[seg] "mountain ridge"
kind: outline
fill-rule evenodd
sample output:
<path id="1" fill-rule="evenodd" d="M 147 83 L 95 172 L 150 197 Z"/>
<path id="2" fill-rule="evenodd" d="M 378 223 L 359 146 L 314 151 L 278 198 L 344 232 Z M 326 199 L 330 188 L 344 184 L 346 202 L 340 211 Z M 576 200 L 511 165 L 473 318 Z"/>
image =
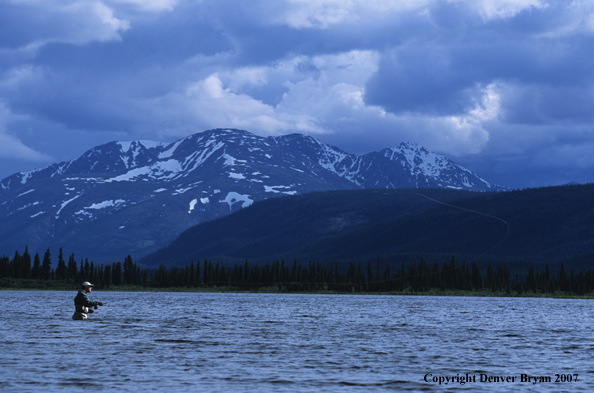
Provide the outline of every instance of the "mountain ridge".
<path id="1" fill-rule="evenodd" d="M 76 254 L 102 262 L 122 258 L 128 254 L 142 256 L 165 246 L 184 230 L 194 225 L 221 217 L 251 205 L 255 201 L 283 195 L 295 195 L 318 191 L 375 188 L 431 187 L 481 191 L 496 191 L 505 189 L 489 183 L 468 170 L 415 144 L 404 143 L 396 147 L 362 155 L 351 154 L 302 134 L 267 137 L 261 137 L 244 130 L 215 129 L 194 134 L 170 143 L 147 141 L 115 141 L 92 148 L 74 160 L 53 164 L 33 171 L 14 174 L 0 181 L 0 218 L 5 225 L 0 232 L 0 252 L 11 253 L 28 245 L 31 250 L 62 247 L 73 250 Z"/>

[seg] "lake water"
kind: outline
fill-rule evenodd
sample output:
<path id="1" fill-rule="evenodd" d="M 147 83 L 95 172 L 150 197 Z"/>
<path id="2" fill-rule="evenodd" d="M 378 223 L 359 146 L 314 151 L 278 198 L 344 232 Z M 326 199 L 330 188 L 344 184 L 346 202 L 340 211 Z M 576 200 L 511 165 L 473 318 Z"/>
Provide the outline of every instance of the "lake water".
<path id="1" fill-rule="evenodd" d="M 594 387 L 594 301 L 526 298 L 485 298 L 339 295 L 187 293 L 93 292 L 89 298 L 108 302 L 86 321 L 72 321 L 74 292 L 28 291 L 0 291 L 0 390 L 13 392 L 105 390 L 122 391 L 204 392 L 401 391 L 561 391 L 592 391 Z"/>

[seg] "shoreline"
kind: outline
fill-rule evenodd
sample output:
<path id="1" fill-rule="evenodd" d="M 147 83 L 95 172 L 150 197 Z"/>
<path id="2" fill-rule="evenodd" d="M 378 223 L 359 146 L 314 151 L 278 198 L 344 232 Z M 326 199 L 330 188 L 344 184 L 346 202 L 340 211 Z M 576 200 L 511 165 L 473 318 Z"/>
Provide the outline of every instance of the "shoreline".
<path id="1" fill-rule="evenodd" d="M 123 286 L 112 286 L 108 288 L 95 287 L 95 292 L 145 292 L 149 293 L 164 292 L 224 293 L 285 294 L 311 294 L 343 295 L 398 296 L 446 296 L 469 297 L 507 297 L 530 298 L 577 299 L 594 299 L 594 292 L 582 295 L 564 293 L 559 291 L 552 293 L 544 293 L 524 292 L 520 294 L 515 291 L 508 292 L 494 292 L 490 290 L 473 291 L 469 290 L 442 290 L 435 288 L 428 291 L 415 291 L 411 290 L 383 292 L 349 291 L 321 290 L 309 290 L 297 291 L 279 290 L 277 285 L 250 290 L 236 287 L 219 287 L 215 286 L 209 287 L 178 287 L 160 288 L 127 285 Z M 10 290 L 15 291 L 78 291 L 78 285 L 73 283 L 50 281 L 43 281 L 44 285 L 36 285 L 40 281 L 17 279 L 2 279 L 0 283 L 0 291 Z"/>

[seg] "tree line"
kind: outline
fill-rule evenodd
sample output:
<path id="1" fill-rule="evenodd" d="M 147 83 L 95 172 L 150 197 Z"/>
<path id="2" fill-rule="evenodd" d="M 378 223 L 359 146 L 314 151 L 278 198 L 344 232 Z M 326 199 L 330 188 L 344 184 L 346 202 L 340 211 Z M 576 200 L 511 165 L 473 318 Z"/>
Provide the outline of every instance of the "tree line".
<path id="1" fill-rule="evenodd" d="M 538 293 L 549 294 L 560 292 L 570 295 L 585 295 L 594 291 L 594 273 L 590 270 L 583 272 L 566 271 L 563 262 L 555 273 L 551 272 L 547 264 L 542 272 L 530 267 L 525 277 L 519 278 L 517 274 L 513 277 L 506 266 L 493 267 L 489 264 L 484 275 L 476 262 L 456 264 L 455 256 L 440 266 L 436 263 L 428 264 L 422 259 L 405 267 L 404 262 L 396 269 L 389 265 L 381 268 L 380 260 L 355 263 L 351 262 L 346 269 L 340 269 L 337 263 L 322 263 L 310 260 L 308 264 L 286 263 L 281 260 L 263 265 L 251 265 L 247 262 L 230 267 L 204 259 L 183 267 L 166 267 L 163 263 L 158 269 L 140 268 L 129 254 L 122 262 L 107 264 L 96 264 L 85 259 L 78 262 L 72 253 L 66 261 L 60 248 L 57 264 L 52 268 L 52 255 L 49 248 L 41 259 L 38 253 L 32 259 L 27 247 L 22 255 L 17 251 L 12 259 L 6 256 L 0 257 L 0 279 L 14 279 L 53 280 L 76 284 L 86 281 L 94 283 L 97 288 L 109 288 L 123 286 L 139 286 L 147 288 L 188 288 L 211 287 L 247 290 L 256 290 L 267 288 L 281 292 L 327 291 L 362 293 L 395 292 L 426 292 L 433 289 L 442 290 L 481 291 L 504 292 L 509 294 Z"/>
<path id="2" fill-rule="evenodd" d="M 12 260 L 6 256 L 0 257 L 0 278 L 43 280 L 54 280 L 81 284 L 84 281 L 90 281 L 100 288 L 108 288 L 112 286 L 131 285 L 149 286 L 149 269 L 139 269 L 130 256 L 125 257 L 123 265 L 120 261 L 110 264 L 95 264 L 87 259 L 81 260 L 79 265 L 76 260 L 74 254 L 70 255 L 66 263 L 63 252 L 60 247 L 56 268 L 52 268 L 52 255 L 50 249 L 46 251 L 42 261 L 38 253 L 34 256 L 33 261 L 27 247 L 21 256 L 17 250 Z"/>

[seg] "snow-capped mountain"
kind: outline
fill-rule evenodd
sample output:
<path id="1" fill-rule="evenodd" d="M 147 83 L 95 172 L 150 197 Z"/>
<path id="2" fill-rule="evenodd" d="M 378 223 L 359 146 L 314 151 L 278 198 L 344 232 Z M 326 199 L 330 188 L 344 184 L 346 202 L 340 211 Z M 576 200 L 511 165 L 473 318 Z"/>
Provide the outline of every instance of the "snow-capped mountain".
<path id="1" fill-rule="evenodd" d="M 503 189 L 487 182 L 468 170 L 415 144 L 403 143 L 397 147 L 363 155 L 350 154 L 305 135 L 297 134 L 275 137 L 260 137 L 246 131 L 227 129 L 216 129 L 192 135 L 169 144 L 147 141 L 113 142 L 93 148 L 75 160 L 52 165 L 35 171 L 18 173 L 0 181 L 0 254 L 10 254 L 28 245 L 30 250 L 41 253 L 48 247 L 56 254 L 60 246 L 67 252 L 101 263 L 107 263 L 119 260 L 130 254 L 137 258 L 167 245 L 183 231 L 193 225 L 220 217 L 250 205 L 255 201 L 277 196 L 338 189 L 443 187 L 481 191 L 494 191 Z"/>

